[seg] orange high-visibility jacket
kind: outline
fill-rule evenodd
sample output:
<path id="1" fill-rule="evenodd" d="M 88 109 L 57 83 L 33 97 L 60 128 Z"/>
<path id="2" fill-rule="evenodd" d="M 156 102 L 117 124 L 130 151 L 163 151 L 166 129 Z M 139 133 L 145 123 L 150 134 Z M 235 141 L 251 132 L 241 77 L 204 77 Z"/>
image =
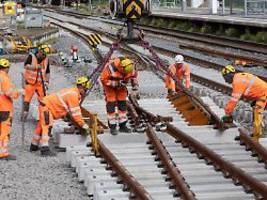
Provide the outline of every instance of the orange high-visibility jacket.
<path id="1" fill-rule="evenodd" d="M 229 115 L 231 115 L 237 103 L 242 96 L 254 100 L 258 100 L 263 97 L 267 96 L 267 83 L 256 76 L 252 74 L 246 73 L 236 73 L 234 76 L 232 86 L 233 87 L 232 96 L 228 103 L 226 104 L 225 109 L 225 113 Z"/>
<path id="2" fill-rule="evenodd" d="M 185 86 L 186 88 L 190 88 L 191 83 L 190 82 L 190 68 L 188 64 L 184 63 L 183 62 L 182 67 L 178 67 L 178 65 L 174 63 L 169 66 L 169 69 L 174 76 L 175 74 L 175 77 L 182 82 L 185 78 Z M 175 83 L 173 79 L 168 75 L 166 75 L 165 78 L 165 84 L 167 88 L 173 91 L 175 91 Z"/>
<path id="3" fill-rule="evenodd" d="M 132 70 L 134 71 L 126 75 L 122 73 L 121 64 L 121 59 L 123 58 L 117 58 L 113 60 L 112 60 L 108 63 L 107 63 L 102 72 L 101 77 L 101 81 L 104 86 L 112 86 L 114 85 L 121 80 L 127 82 L 131 79 L 133 85 L 137 85 L 138 83 L 137 78 L 138 74 L 136 70 Z"/>
<path id="4" fill-rule="evenodd" d="M 31 54 L 32 58 L 31 67 L 33 69 L 25 69 L 24 76 L 25 80 L 29 83 L 31 84 L 35 84 L 37 82 L 41 82 L 41 78 L 39 74 L 38 73 L 38 68 L 37 70 L 38 65 L 42 65 L 41 66 L 41 70 L 43 77 L 44 82 L 46 79 L 46 71 L 48 64 L 48 58 L 46 58 L 39 64 L 38 63 L 36 56 L 33 54 Z"/>
<path id="5" fill-rule="evenodd" d="M 81 96 L 77 87 L 72 88 L 64 89 L 63 89 L 56 93 L 53 93 L 45 97 L 42 101 L 42 103 L 46 105 L 49 109 L 53 115 L 54 119 L 58 119 L 63 117 L 67 115 L 69 113 L 77 124 L 82 127 L 85 123 L 82 117 L 80 106 L 79 103 L 80 105 Z"/>
<path id="6" fill-rule="evenodd" d="M 8 111 L 12 113 L 13 111 L 13 99 L 17 99 L 19 97 L 19 93 L 14 87 L 8 74 L 4 71 L 0 70 L 0 111 Z"/>

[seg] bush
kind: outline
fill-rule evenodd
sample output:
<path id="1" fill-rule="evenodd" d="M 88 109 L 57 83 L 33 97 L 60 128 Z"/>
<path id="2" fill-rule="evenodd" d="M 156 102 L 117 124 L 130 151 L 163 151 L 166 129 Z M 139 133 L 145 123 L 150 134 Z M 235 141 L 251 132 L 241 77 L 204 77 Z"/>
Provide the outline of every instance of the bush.
<path id="1" fill-rule="evenodd" d="M 240 37 L 240 31 L 238 29 L 234 28 L 228 28 L 228 30 L 227 28 L 225 32 L 226 36 L 231 37 Z"/>
<path id="2" fill-rule="evenodd" d="M 259 43 L 267 43 L 267 32 L 261 31 L 257 33 L 255 37 L 255 41 Z"/>

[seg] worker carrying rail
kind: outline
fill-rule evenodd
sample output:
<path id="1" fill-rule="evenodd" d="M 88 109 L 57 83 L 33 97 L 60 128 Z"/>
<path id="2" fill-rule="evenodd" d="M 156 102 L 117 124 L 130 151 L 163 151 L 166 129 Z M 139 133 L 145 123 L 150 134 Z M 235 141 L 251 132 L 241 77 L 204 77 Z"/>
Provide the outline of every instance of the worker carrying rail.
<path id="1" fill-rule="evenodd" d="M 10 77 L 8 74 L 10 66 L 10 64 L 9 60 L 5 59 L 0 59 L 0 160 L 16 160 L 16 156 L 9 154 L 8 149 L 8 143 L 10 138 L 9 134 L 11 129 L 13 112 L 13 100 L 18 98 L 20 94 L 18 90 L 16 90 L 12 84 Z"/>
<path id="2" fill-rule="evenodd" d="M 58 92 L 50 94 L 45 97 L 40 101 L 39 110 L 39 121 L 35 133 L 32 138 L 30 149 L 31 152 L 39 150 L 39 146 L 40 144 L 41 156 L 54 156 L 54 154 L 49 148 L 48 142 L 49 140 L 49 132 L 52 128 L 53 124 L 53 120 L 59 119 L 64 117 L 68 115 L 71 119 L 73 121 L 79 125 L 83 129 L 84 129 L 87 134 L 89 134 L 89 126 L 85 122 L 82 117 L 80 105 L 80 101 L 84 96 L 89 88 L 91 88 L 91 82 L 87 76 L 83 76 L 78 78 L 76 82 L 76 87 L 71 88 L 67 89 L 63 89 Z"/>
<path id="3" fill-rule="evenodd" d="M 25 93 L 23 105 L 22 120 L 25 120 L 27 117 L 31 100 L 35 92 L 37 93 L 38 97 L 38 101 L 40 101 L 45 95 L 45 88 L 47 89 L 48 87 L 50 75 L 50 68 L 49 61 L 46 55 L 50 52 L 50 48 L 46 45 L 41 45 L 38 49 L 38 51 L 34 54 L 30 54 L 27 58 L 24 64 L 24 69 L 25 69 L 24 73 L 25 87 Z"/>
<path id="4" fill-rule="evenodd" d="M 181 55 L 176 55 L 175 59 L 175 63 L 174 63 L 169 66 L 169 69 L 174 76 L 184 84 L 186 88 L 190 88 L 191 83 L 190 82 L 190 68 L 188 64 L 184 63 L 184 57 Z M 172 95 L 176 92 L 180 92 L 180 89 L 175 86 L 175 83 L 171 76 L 167 75 L 165 77 L 165 84 L 168 90 L 168 95 Z"/>
<path id="5" fill-rule="evenodd" d="M 110 130 L 111 135 L 117 135 L 118 133 L 116 128 L 117 126 L 117 120 L 119 123 L 119 131 L 128 133 L 132 131 L 126 126 L 127 120 L 127 115 L 126 100 L 128 91 L 126 86 L 128 82 L 131 82 L 132 90 L 137 96 L 138 90 L 137 72 L 135 69 L 134 62 L 126 57 L 119 57 L 112 60 L 106 64 L 102 72 L 101 77 L 101 81 L 103 85 L 106 103 L 106 107 L 108 118 L 108 123 Z M 116 106 L 118 109 L 118 114 L 116 111 Z"/>
<path id="6" fill-rule="evenodd" d="M 253 100 L 253 116 L 254 120 L 253 125 L 254 130 L 253 133 L 253 138 L 257 141 L 262 134 L 262 130 L 263 112 L 266 107 L 267 99 L 267 83 L 256 76 L 252 74 L 248 73 L 242 73 L 244 72 L 237 73 L 235 69 L 232 65 L 228 65 L 223 68 L 221 72 L 224 79 L 227 83 L 232 84 L 232 97 L 228 102 L 225 107 L 225 113 L 226 115 L 222 117 L 222 121 L 227 123 L 233 121 L 232 114 L 237 103 L 242 96 L 247 98 Z"/>

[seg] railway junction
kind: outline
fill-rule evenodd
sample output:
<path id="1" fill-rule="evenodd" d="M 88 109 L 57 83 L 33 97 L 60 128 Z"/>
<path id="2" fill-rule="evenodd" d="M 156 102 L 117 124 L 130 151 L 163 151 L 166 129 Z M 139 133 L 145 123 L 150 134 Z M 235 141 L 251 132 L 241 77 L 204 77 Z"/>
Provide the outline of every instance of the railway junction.
<path id="1" fill-rule="evenodd" d="M 160 200 L 181 199 L 226 200 L 267 199 L 267 129 L 266 90 L 260 90 L 254 94 L 265 98 L 265 108 L 260 126 L 261 134 L 257 136 L 255 129 L 255 102 L 243 95 L 238 102 L 230 116 L 226 115 L 225 108 L 233 96 L 233 86 L 225 82 L 223 69 L 234 69 L 237 74 L 248 73 L 260 79 L 266 89 L 267 69 L 266 11 L 260 1 L 245 1 L 244 9 L 221 1 L 209 1 L 209 7 L 205 1 L 178 2 L 174 1 L 119 1 L 111 0 L 102 8 L 93 2 L 87 4 L 89 11 L 85 13 L 78 1 L 63 1 L 60 6 L 52 5 L 56 1 L 42 2 L 12 2 L 8 1 L 1 3 L 0 20 L 0 76 L 4 67 L 9 68 L 8 75 L 20 95 L 13 103 L 13 114 L 8 146 L 9 155 L 16 156 L 15 160 L 7 159 L 2 152 L 6 140 L 2 139 L 4 132 L 2 116 L 0 130 L 0 200 L 27 199 L 69 199 L 121 200 L 128 199 L 156 199 Z M 125 73 L 132 74 L 130 81 L 107 80 L 120 84 L 113 87 L 127 87 L 125 106 L 121 96 L 112 107 L 109 86 L 105 85 L 105 74 L 112 72 L 110 66 L 116 66 L 114 58 L 120 58 L 121 66 L 134 65 L 135 69 L 124 67 Z M 27 74 L 27 66 L 33 66 L 35 55 L 37 64 L 39 51 L 46 53 L 49 63 L 43 72 L 39 67 L 36 72 L 41 88 L 32 90 L 39 95 L 35 95 L 30 103 L 28 112 L 25 106 L 29 78 Z M 174 63 L 182 63 L 190 68 L 190 75 L 182 82 L 168 67 Z M 6 94 L 1 76 L 0 109 L 7 108 L 2 96 Z M 75 105 L 75 95 L 67 99 L 69 94 L 82 88 L 86 93 L 80 92 L 79 104 Z M 58 119 L 55 114 L 61 107 L 69 115 Z M 39 124 L 41 128 L 39 146 L 34 143 Z M 49 152 L 44 151 L 46 133 L 49 141 Z M 48 104 L 55 106 L 58 100 L 62 106 L 53 110 Z M 45 97 L 41 99 L 38 89 L 45 91 Z M 112 116 L 119 126 L 114 129 Z M 59 90 L 75 87 L 72 91 Z M 167 84 L 170 79 L 174 89 Z M 76 107 L 81 113 L 81 119 L 76 117 L 79 113 Z M 51 127 L 49 134 L 47 127 Z"/>

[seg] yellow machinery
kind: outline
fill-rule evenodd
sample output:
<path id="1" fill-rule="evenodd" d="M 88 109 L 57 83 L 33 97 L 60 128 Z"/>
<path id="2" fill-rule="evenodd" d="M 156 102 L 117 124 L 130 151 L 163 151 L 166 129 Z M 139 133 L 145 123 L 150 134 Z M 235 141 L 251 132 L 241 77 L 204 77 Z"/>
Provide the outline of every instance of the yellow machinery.
<path id="1" fill-rule="evenodd" d="M 20 36 L 8 36 L 7 39 L 10 44 L 11 44 L 12 52 L 14 53 L 25 52 L 29 52 L 27 51 L 33 47 L 33 46 L 32 42 L 27 38 L 23 36 L 22 37 Z"/>
<path id="2" fill-rule="evenodd" d="M 11 16 L 16 16 L 17 10 L 17 3 L 12 1 L 8 1 L 4 3 L 4 15 Z"/>

